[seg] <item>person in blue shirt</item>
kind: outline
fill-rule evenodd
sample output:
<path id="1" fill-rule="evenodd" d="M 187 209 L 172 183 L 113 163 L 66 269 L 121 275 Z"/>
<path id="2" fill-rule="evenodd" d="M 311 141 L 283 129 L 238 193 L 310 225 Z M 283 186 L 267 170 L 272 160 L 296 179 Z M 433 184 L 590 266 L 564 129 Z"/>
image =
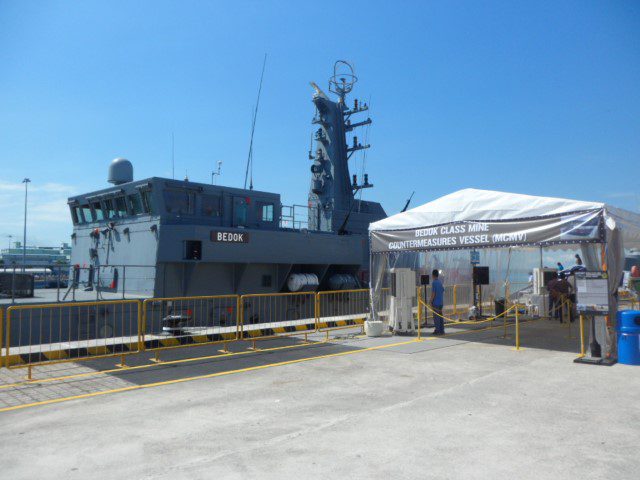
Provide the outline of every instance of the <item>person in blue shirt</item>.
<path id="1" fill-rule="evenodd" d="M 444 335 L 444 320 L 442 316 L 444 299 L 444 288 L 439 276 L 439 271 L 435 268 L 432 272 L 432 291 L 430 301 L 431 306 L 434 312 L 434 317 L 435 329 L 433 333 L 435 335 Z"/>
<path id="2" fill-rule="evenodd" d="M 561 262 L 557 262 L 557 268 L 559 272 L 562 272 L 564 269 L 564 267 Z"/>

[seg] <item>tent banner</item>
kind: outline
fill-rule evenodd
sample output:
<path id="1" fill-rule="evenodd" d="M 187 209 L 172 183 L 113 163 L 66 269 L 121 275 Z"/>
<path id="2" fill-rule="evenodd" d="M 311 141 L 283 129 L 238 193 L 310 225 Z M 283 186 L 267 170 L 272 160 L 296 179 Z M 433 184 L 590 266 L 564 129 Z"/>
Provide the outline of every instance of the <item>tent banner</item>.
<path id="1" fill-rule="evenodd" d="M 464 221 L 420 228 L 388 231 L 370 231 L 372 253 L 414 250 L 421 251 L 507 247 L 512 246 L 539 246 L 565 244 L 594 243 L 604 242 L 604 228 L 602 218 L 602 209 L 583 213 L 566 214 L 558 216 L 517 220 L 489 221 Z"/>

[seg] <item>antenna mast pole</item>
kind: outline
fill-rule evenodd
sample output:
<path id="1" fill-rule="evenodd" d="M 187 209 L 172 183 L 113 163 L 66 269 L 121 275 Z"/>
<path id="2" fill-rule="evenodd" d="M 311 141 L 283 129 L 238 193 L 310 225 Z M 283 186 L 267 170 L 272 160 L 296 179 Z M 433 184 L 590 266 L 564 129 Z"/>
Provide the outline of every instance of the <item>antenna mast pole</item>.
<path id="1" fill-rule="evenodd" d="M 172 131 L 172 148 L 171 152 L 172 172 L 172 179 L 175 179 L 175 170 L 174 151 L 174 145 L 175 147 L 174 138 L 174 134 Z"/>
<path id="2" fill-rule="evenodd" d="M 264 57 L 257 98 L 252 123 L 249 150 L 247 164 L 245 174 L 244 188 L 247 189 L 247 181 L 248 177 L 249 177 L 250 183 L 249 189 L 253 190 L 252 174 L 252 151 L 255 128 L 260 99 L 263 80 L 264 73 L 266 64 L 267 54 L 265 53 Z M 251 172 L 250 177 L 249 172 Z"/>

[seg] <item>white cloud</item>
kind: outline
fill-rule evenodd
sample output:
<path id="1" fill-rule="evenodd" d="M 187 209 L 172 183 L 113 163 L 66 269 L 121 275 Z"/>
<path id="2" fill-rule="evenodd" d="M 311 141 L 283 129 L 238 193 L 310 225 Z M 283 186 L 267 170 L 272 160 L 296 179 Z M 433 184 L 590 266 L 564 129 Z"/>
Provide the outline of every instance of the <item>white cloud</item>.
<path id="1" fill-rule="evenodd" d="M 630 191 L 631 192 L 616 192 L 610 193 L 606 195 L 608 198 L 619 198 L 617 199 L 626 198 L 636 199 L 640 198 L 640 194 L 639 193 Z"/>
<path id="2" fill-rule="evenodd" d="M 27 234 L 27 244 L 34 245 L 56 246 L 62 242 L 68 242 L 72 227 L 67 202 L 67 198 L 79 190 L 76 187 L 57 183 L 48 183 L 40 184 L 31 182 L 28 189 Z M 0 236 L 5 238 L 9 235 L 13 235 L 13 241 L 22 240 L 24 215 L 24 184 L 20 182 L 10 182 L 0 179 L 0 205 L 2 209 L 2 215 L 0 215 Z M 5 246 L 5 242 L 1 241 L 0 245 Z"/>

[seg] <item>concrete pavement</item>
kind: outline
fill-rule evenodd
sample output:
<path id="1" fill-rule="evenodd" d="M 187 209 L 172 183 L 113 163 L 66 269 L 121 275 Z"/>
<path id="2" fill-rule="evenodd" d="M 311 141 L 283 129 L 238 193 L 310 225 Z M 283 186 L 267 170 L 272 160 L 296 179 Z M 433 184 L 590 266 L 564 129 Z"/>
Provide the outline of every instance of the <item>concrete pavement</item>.
<path id="1" fill-rule="evenodd" d="M 523 327 L 523 351 L 513 352 L 511 341 L 496 338 L 496 330 L 374 350 L 362 349 L 400 339 L 343 339 L 342 348 L 358 352 L 215 377 L 1 413 L 0 423 L 5 441 L 0 456 L 4 478 L 121 478 L 178 479 L 243 478 L 407 478 L 636 479 L 640 441 L 640 368 L 625 366 L 601 367 L 573 364 L 570 342 L 556 325 L 540 323 Z M 538 348 L 546 343 L 555 350 Z"/>

